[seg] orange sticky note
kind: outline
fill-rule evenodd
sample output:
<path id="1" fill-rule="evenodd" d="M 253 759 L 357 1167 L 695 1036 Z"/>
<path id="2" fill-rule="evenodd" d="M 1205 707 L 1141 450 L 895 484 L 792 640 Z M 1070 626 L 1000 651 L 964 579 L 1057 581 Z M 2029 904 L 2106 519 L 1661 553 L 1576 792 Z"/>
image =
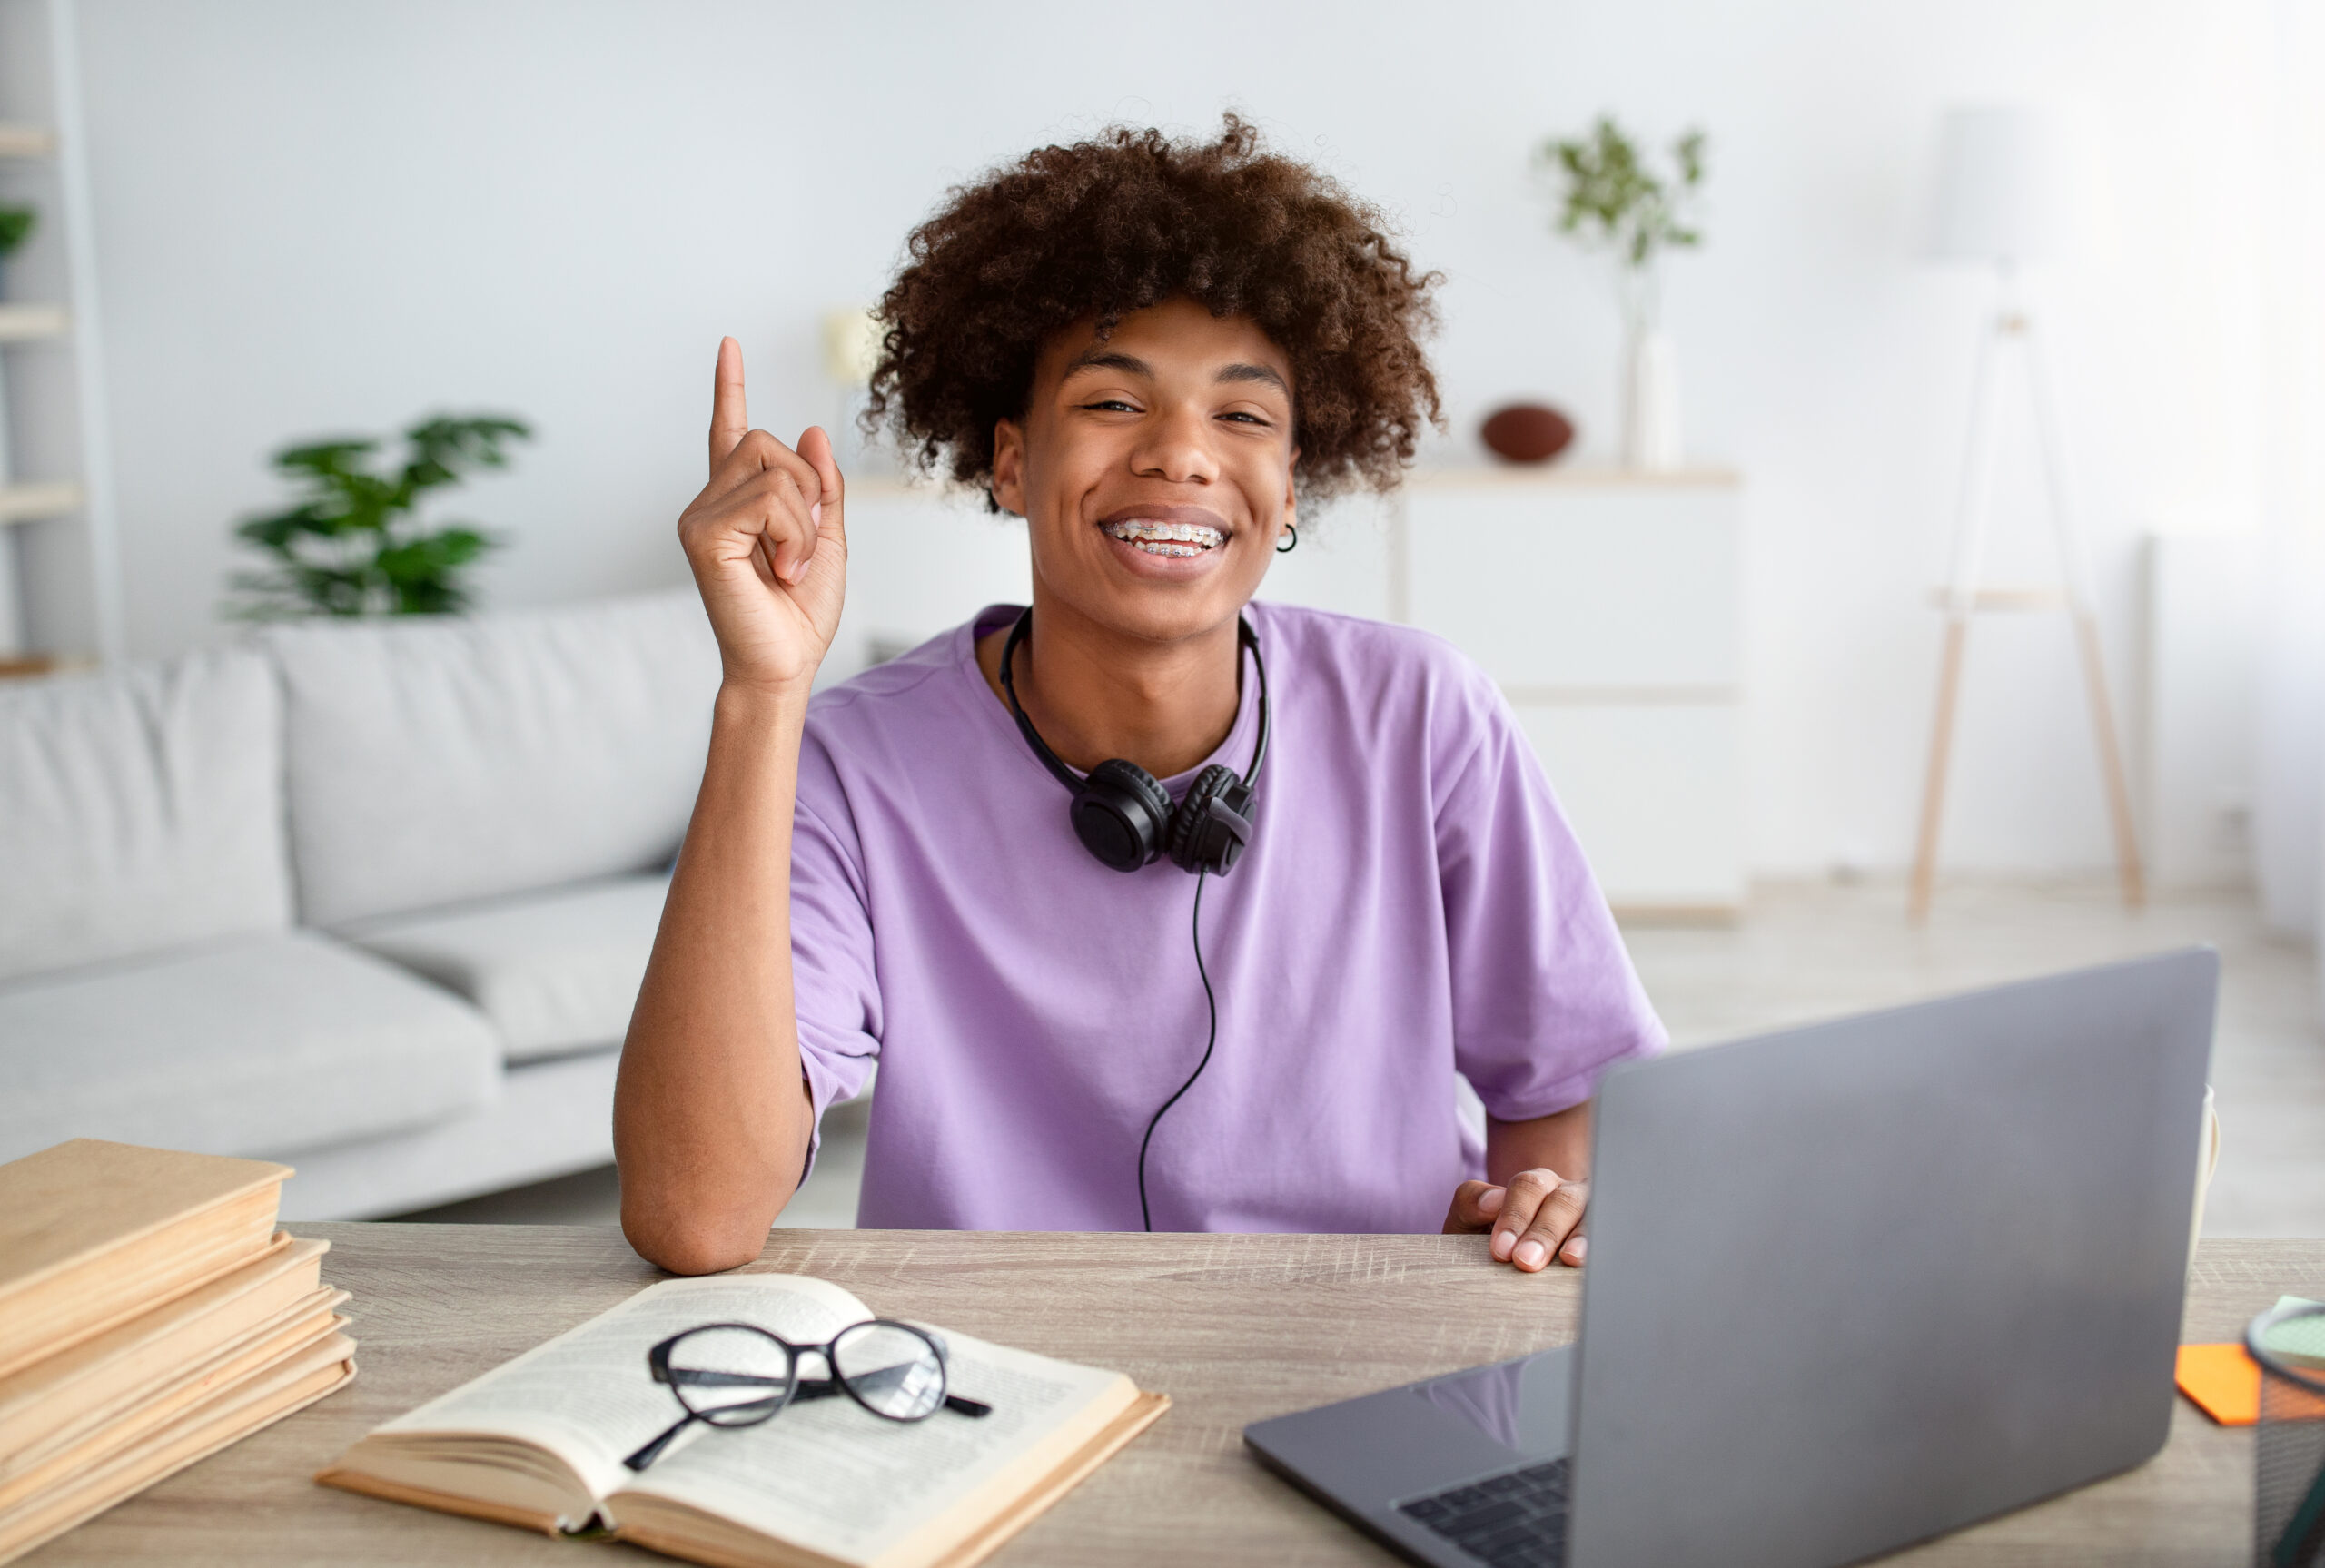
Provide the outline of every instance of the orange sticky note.
<path id="1" fill-rule="evenodd" d="M 2251 1425 L 2258 1420 L 2261 1370 L 2241 1344 L 2181 1345 L 2176 1356 L 2175 1381 L 2180 1390 L 2221 1425 Z"/>

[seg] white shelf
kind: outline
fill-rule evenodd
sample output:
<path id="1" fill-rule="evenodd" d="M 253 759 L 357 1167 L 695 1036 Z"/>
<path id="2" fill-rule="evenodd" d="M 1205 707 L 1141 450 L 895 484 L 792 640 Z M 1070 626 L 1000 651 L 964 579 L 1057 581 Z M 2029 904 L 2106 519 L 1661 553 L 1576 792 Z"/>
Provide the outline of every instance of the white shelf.
<path id="1" fill-rule="evenodd" d="M 983 511 L 984 491 L 955 486 L 938 478 L 900 476 L 893 472 L 849 473 L 843 468 L 843 478 L 849 499 L 882 501 L 903 500 L 963 504 Z"/>
<path id="2" fill-rule="evenodd" d="M 1415 468 L 1405 474 L 1400 488 L 1415 492 L 1537 488 L 1564 490 L 1614 489 L 1629 491 L 1733 489 L 1742 485 L 1738 471 L 1710 465 L 1663 471 L 1638 470 L 1608 465 L 1568 464 L 1554 461 L 1536 465 L 1505 464 Z M 846 476 L 849 496 L 861 498 L 948 500 L 983 510 L 983 492 L 932 478 L 907 478 L 889 472 Z"/>
<path id="3" fill-rule="evenodd" d="M 0 157 L 31 158 L 45 156 L 54 152 L 55 144 L 54 134 L 45 127 L 29 124 L 0 123 Z"/>
<path id="4" fill-rule="evenodd" d="M 64 337 L 70 329 L 70 312 L 61 304 L 40 302 L 0 303 L 0 343 L 50 340 Z"/>
<path id="5" fill-rule="evenodd" d="M 1972 596 L 1970 608 L 1978 612 L 2026 612 L 2057 610 L 2070 607 L 2070 601 L 2063 589 L 2052 586 L 1985 587 L 1975 590 Z M 1929 590 L 1928 602 L 1940 608 L 1950 608 L 1954 603 L 1952 590 L 1942 587 Z"/>
<path id="6" fill-rule="evenodd" d="M 1408 475 L 1406 487 L 1420 490 L 1521 488 L 1649 489 L 1731 489 L 1740 486 L 1741 477 L 1736 470 L 1714 467 L 1697 467 L 1658 472 L 1610 466 L 1568 465 L 1554 460 L 1539 464 L 1500 464 L 1416 468 Z"/>
<path id="7" fill-rule="evenodd" d="M 41 527 L 40 549 L 5 551 L 9 570 L 0 572 L 0 657 L 57 652 L 20 646 L 36 622 L 41 636 L 94 649 L 104 666 L 117 665 L 124 656 L 122 574 L 114 502 L 114 473 L 104 382 L 102 326 L 84 110 L 76 0 L 22 0 L 10 15 L 32 25 L 9 28 L 7 81 L 0 85 L 0 160 L 36 160 L 42 187 L 42 250 L 63 265 L 39 296 L 0 310 L 0 345 L 55 341 L 36 368 L 25 353 L 0 352 L 0 402 L 14 402 L 16 415 L 29 413 L 23 399 L 38 399 L 39 417 L 13 421 L 22 446 L 0 462 L 0 535 L 17 523 Z M 44 372 L 28 386 L 5 386 L 19 369 Z M 25 474 L 61 477 L 47 482 L 5 482 Z M 35 54 L 45 55 L 45 91 L 39 84 Z"/>
<path id="8" fill-rule="evenodd" d="M 0 526 L 40 520 L 76 511 L 84 504 L 82 486 L 66 480 L 0 486 Z"/>

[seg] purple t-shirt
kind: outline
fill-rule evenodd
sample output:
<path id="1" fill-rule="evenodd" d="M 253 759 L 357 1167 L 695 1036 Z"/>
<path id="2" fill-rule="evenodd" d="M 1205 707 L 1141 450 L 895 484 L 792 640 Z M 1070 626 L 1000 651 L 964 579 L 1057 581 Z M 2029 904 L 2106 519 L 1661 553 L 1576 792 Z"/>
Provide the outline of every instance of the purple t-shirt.
<path id="1" fill-rule="evenodd" d="M 1436 1230 L 1459 1181 L 1481 1175 L 1482 1153 L 1456 1114 L 1457 1069 L 1498 1119 L 1539 1118 L 1584 1101 L 1611 1062 L 1659 1050 L 1664 1039 L 1597 885 L 1506 703 L 1488 677 L 1441 639 L 1408 628 L 1258 602 L 1248 608 L 1270 674 L 1272 737 L 1253 805 L 1253 842 L 1229 875 L 1204 882 L 1202 946 L 1220 1014 L 1212 1063 L 1155 1132 L 1146 1175 L 1157 1229 L 1351 1232 Z M 801 1052 L 816 1110 L 857 1090 L 879 1060 L 858 1219 L 864 1227 L 1008 1229 L 1138 1229 L 1137 1150 L 1146 1122 L 1201 1060 L 1208 1020 L 1189 934 L 1196 880 L 1165 860 L 1127 875 L 1097 863 L 1072 833 L 1066 793 L 1030 752 L 975 661 L 974 641 L 1017 613 L 999 606 L 815 698 L 802 750 L 793 868 L 793 948 Z M 1246 769 L 1256 733 L 1257 686 L 1245 662 L 1240 715 L 1212 762 Z M 1175 799 L 1194 774 L 1163 781 Z"/>

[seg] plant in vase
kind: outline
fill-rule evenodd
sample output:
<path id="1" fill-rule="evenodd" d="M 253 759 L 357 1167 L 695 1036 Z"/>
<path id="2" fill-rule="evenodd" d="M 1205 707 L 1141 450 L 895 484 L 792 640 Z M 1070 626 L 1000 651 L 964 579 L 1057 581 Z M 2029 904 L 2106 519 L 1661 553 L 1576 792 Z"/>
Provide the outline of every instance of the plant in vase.
<path id="1" fill-rule="evenodd" d="M 506 417 L 430 418 L 403 432 L 409 451 L 401 466 L 374 473 L 370 460 L 382 443 L 372 438 L 352 438 L 292 446 L 274 454 L 272 466 L 306 492 L 288 511 L 246 519 L 235 527 L 235 536 L 273 557 L 270 570 L 235 574 L 232 585 L 248 597 L 228 612 L 244 618 L 457 613 L 468 608 L 471 596 L 464 574 L 500 541 L 472 526 L 456 523 L 429 529 L 417 518 L 423 494 L 460 483 L 471 469 L 505 468 L 504 443 L 531 436 L 524 421 Z"/>
<path id="2" fill-rule="evenodd" d="M 6 297 L 5 280 L 7 261 L 31 237 L 37 228 L 37 211 L 30 206 L 0 205 L 0 300 Z"/>
<path id="3" fill-rule="evenodd" d="M 1670 172 L 1661 175 L 1650 167 L 1639 143 L 1603 114 L 1585 136 L 1547 141 L 1537 152 L 1537 163 L 1556 173 L 1562 185 L 1556 230 L 1610 253 L 1614 261 L 1627 341 L 1623 414 L 1625 462 L 1637 468 L 1661 470 L 1678 467 L 1682 452 L 1675 352 L 1660 321 L 1660 260 L 1667 251 L 1698 247 L 1703 236 L 1688 216 L 1705 178 L 1707 140 L 1702 129 L 1689 129 L 1669 144 Z"/>

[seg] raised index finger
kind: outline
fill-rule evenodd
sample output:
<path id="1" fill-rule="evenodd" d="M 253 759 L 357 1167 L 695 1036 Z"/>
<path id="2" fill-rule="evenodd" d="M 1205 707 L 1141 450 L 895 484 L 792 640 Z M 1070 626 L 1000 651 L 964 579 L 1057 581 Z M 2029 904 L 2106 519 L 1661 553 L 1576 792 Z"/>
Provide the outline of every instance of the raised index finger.
<path id="1" fill-rule="evenodd" d="M 709 434 L 709 466 L 714 474 L 728 454 L 739 444 L 748 429 L 742 357 L 738 342 L 732 336 L 722 338 L 717 354 L 714 382 L 714 402 Z"/>

